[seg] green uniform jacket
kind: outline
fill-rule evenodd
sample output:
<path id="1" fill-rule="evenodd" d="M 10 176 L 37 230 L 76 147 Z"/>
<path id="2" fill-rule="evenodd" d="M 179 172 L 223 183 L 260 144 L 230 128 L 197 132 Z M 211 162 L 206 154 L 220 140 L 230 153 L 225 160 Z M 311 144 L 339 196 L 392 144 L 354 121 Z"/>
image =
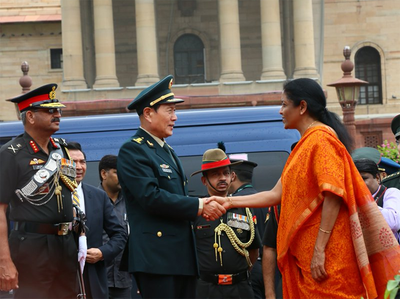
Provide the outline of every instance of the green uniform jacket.
<path id="1" fill-rule="evenodd" d="M 387 187 L 390 188 L 394 187 L 395 188 L 400 189 L 400 172 L 396 172 L 388 176 L 382 180 L 382 184 Z"/>
<path id="2" fill-rule="evenodd" d="M 171 148 L 177 166 L 173 161 L 170 155 L 147 133 L 140 128 L 134 137 L 122 145 L 118 156 L 117 171 L 122 190 L 126 200 L 127 213 L 131 231 L 129 239 L 129 273 L 139 272 L 168 275 L 198 275 L 195 241 L 191 221 L 196 218 L 199 206 L 198 198 L 188 197 L 187 192 L 187 179 L 177 156 Z"/>

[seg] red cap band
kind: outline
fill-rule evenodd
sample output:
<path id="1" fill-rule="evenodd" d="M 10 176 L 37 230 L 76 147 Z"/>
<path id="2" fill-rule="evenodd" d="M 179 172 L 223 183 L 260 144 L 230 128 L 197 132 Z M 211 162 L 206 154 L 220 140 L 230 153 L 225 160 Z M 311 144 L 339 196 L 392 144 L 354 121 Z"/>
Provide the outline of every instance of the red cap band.
<path id="1" fill-rule="evenodd" d="M 51 100 L 50 99 L 48 94 L 42 94 L 44 95 L 39 95 L 28 99 L 18 104 L 18 107 L 20 111 L 21 111 L 27 108 L 33 104 L 33 103 L 47 100 Z"/>
<path id="2" fill-rule="evenodd" d="M 213 168 L 225 166 L 227 166 L 231 164 L 230 160 L 227 158 L 225 159 L 220 161 L 210 162 L 203 162 L 201 169 L 203 170 L 207 170 Z"/>

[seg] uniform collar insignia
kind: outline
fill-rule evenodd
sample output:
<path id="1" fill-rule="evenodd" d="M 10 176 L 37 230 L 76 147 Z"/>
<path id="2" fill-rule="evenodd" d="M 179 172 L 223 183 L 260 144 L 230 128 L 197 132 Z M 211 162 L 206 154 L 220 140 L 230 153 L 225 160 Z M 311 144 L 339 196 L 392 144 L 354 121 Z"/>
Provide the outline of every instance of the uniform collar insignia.
<path id="1" fill-rule="evenodd" d="M 56 139 L 50 138 L 50 141 L 53 147 L 55 148 L 59 148 L 57 144 L 55 143 L 59 141 Z"/>
<path id="2" fill-rule="evenodd" d="M 161 164 L 160 167 L 163 169 L 167 169 L 171 166 L 165 164 Z"/>
<path id="3" fill-rule="evenodd" d="M 36 165 L 43 164 L 47 161 L 45 161 L 41 159 L 34 158 L 30 161 L 29 165 Z"/>
<path id="4" fill-rule="evenodd" d="M 152 143 L 148 140 L 147 141 L 148 145 L 152 147 L 154 147 L 154 144 Z"/>
<path id="5" fill-rule="evenodd" d="M 40 150 L 39 149 L 38 146 L 36 144 L 33 140 L 30 140 L 29 143 L 35 154 L 36 153 Z"/>

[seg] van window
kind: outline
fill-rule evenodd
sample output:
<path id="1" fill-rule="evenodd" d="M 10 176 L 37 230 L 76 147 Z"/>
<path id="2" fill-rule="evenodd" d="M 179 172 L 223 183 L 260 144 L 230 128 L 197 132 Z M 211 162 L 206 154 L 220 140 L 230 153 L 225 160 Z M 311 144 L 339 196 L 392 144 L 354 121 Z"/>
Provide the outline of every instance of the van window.
<path id="1" fill-rule="evenodd" d="M 262 152 L 248 153 L 248 160 L 253 161 L 259 165 L 254 169 L 253 180 L 253 185 L 256 190 L 263 191 L 272 189 L 280 177 L 281 174 L 289 154 L 283 150 L 279 152 Z M 198 174 L 192 177 L 189 176 L 194 172 L 201 169 L 202 156 L 190 156 L 186 157 L 180 157 L 184 169 L 189 181 L 188 188 L 190 196 L 198 196 L 200 197 L 207 196 L 207 191 L 200 178 L 202 174 Z M 97 187 L 100 183 L 98 172 L 98 161 L 88 162 L 86 175 L 84 181 L 87 183 Z"/>

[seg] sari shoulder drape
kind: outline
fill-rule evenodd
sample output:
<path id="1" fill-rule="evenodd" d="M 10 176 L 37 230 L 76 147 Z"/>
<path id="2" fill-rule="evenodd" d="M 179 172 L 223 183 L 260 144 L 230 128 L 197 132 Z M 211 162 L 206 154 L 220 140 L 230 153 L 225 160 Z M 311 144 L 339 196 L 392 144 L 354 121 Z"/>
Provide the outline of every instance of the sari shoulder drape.
<path id="1" fill-rule="evenodd" d="M 388 279 L 393 279 L 400 269 L 400 248 L 389 227 L 384 219 L 346 149 L 329 127 L 323 126 L 317 126 L 307 130 L 290 155 L 282 174 L 282 206 L 277 241 L 278 261 L 280 268 L 297 266 L 290 262 L 290 247 L 297 234 L 301 234 L 306 227 L 307 221 L 316 219 L 313 215 L 317 212 L 324 199 L 324 192 L 331 192 L 342 198 L 348 212 L 349 229 L 353 243 L 353 248 L 361 277 L 368 298 L 383 297 L 384 290 Z M 333 237 L 331 243 L 336 241 Z M 309 241 L 315 243 L 314 239 Z"/>

